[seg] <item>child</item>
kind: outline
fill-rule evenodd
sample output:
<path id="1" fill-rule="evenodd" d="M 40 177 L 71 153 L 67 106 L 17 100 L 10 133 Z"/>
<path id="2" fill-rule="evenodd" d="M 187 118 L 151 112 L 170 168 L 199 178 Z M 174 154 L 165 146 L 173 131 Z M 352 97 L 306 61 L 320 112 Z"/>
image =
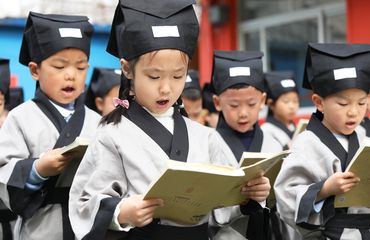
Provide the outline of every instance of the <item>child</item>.
<path id="1" fill-rule="evenodd" d="M 290 155 L 285 159 L 275 184 L 275 189 L 278 210 L 284 220 L 292 226 L 300 230 L 306 238 L 322 235 L 320 239 L 370 239 L 370 209 L 362 207 L 339 208 L 335 209 L 333 203 L 335 195 L 348 191 L 360 181 L 352 172 L 343 172 L 362 142 L 365 136 L 355 130 L 362 120 L 366 112 L 367 97 L 370 89 L 370 78 L 368 74 L 370 44 L 309 44 L 307 54 L 303 87 L 313 90 L 312 100 L 318 110 L 312 115 L 306 130 L 299 135 L 293 143 Z"/>
<path id="2" fill-rule="evenodd" d="M 30 12 L 27 21 L 23 37 L 19 60 L 21 64 L 28 66 L 33 79 L 38 81 L 35 98 L 22 104 L 10 111 L 8 116 L 0 132 L 0 196 L 8 207 L 20 216 L 17 221 L 14 232 L 16 239 L 43 239 L 68 240 L 75 238 L 68 219 L 68 208 L 69 189 L 80 160 L 75 158 L 71 155 L 65 156 L 60 154 L 60 148 L 74 141 L 77 136 L 91 138 L 94 134 L 101 116 L 84 106 L 82 93 L 84 88 L 87 71 L 91 36 L 93 29 L 86 16 L 49 15 Z"/>
<path id="3" fill-rule="evenodd" d="M 0 117 L 6 109 L 5 108 L 6 103 L 9 101 L 9 91 L 10 79 L 9 60 L 7 59 L 0 59 Z M 0 127 L 1 129 L 1 124 Z"/>
<path id="4" fill-rule="evenodd" d="M 168 159 L 186 162 L 195 162 L 226 164 L 225 148 L 219 135 L 213 130 L 182 116 L 179 111 L 178 102 L 184 87 L 190 58 L 196 45 L 199 27 L 193 7 L 194 1 L 182 0 L 159 0 L 148 6 L 145 1 L 138 0 L 120 1 L 116 10 L 112 26 L 111 37 L 107 48 L 109 52 L 120 59 L 124 76 L 121 86 L 120 95 L 121 103 L 115 110 L 103 118 L 103 125 L 98 131 L 97 138 L 89 147 L 75 177 L 70 194 L 70 218 L 78 239 L 131 239 L 162 240 L 177 239 L 208 240 L 207 224 L 209 216 L 203 217 L 197 225 L 185 226 L 163 219 L 152 219 L 155 209 L 166 204 L 162 199 L 143 200 L 143 195 L 148 189 L 151 182 L 161 174 Z M 251 185 L 260 178 L 250 181 Z M 245 190 L 241 194 L 249 194 Z M 251 191 L 257 190 L 253 186 Z"/>
<path id="5" fill-rule="evenodd" d="M 297 87 L 294 81 L 292 72 L 270 72 L 265 74 L 265 79 L 267 87 L 267 96 L 268 114 L 265 122 L 261 127 L 264 132 L 267 132 L 273 136 L 281 145 L 284 150 L 289 149 L 295 127 L 293 120 L 299 108 L 299 99 Z"/>
<path id="6" fill-rule="evenodd" d="M 92 77 L 86 94 L 85 101 L 86 106 L 100 114 L 104 116 L 106 115 L 114 109 L 113 99 L 118 97 L 120 82 L 121 70 L 116 69 L 102 68 L 94 68 Z"/>
<path id="7" fill-rule="evenodd" d="M 191 69 L 188 71 L 188 75 L 186 80 L 184 89 L 181 96 L 184 106 L 186 112 L 189 118 L 200 123 L 204 125 L 205 123 L 205 113 L 202 108 L 202 98 L 201 89 L 199 81 L 198 71 Z"/>
<path id="8" fill-rule="evenodd" d="M 8 111 L 12 111 L 11 110 L 24 102 L 24 97 L 23 88 L 18 86 L 19 87 L 13 87 L 9 89 L 9 102 L 7 102 L 6 107 Z"/>
<path id="9" fill-rule="evenodd" d="M 216 109 L 213 102 L 213 92 L 211 88 L 211 84 L 210 83 L 206 83 L 203 87 L 202 96 L 203 110 L 204 108 L 207 112 L 205 119 L 206 125 L 207 126 L 214 128 L 216 128 L 218 120 L 219 114 L 219 113 Z"/>
<path id="10" fill-rule="evenodd" d="M 213 96 L 215 107 L 220 113 L 216 130 L 218 131 L 228 146 L 228 151 L 234 156 L 229 164 L 237 168 L 243 152 L 277 152 L 282 150 L 280 144 L 271 136 L 262 132 L 258 124 L 258 115 L 265 102 L 266 97 L 265 93 L 261 58 L 264 55 L 260 52 L 226 51 L 215 51 L 212 84 L 216 94 Z M 215 239 L 221 239 L 225 237 L 232 239 L 266 239 L 267 228 L 264 224 L 263 209 L 263 205 L 251 200 L 245 205 L 229 208 L 229 213 L 219 211 L 215 211 L 215 220 L 220 224 L 229 224 L 229 215 L 236 215 L 240 217 L 238 221 L 233 223 L 230 227 L 223 227 L 218 232 Z M 267 178 L 261 178 L 261 181 L 269 182 Z M 247 216 L 241 217 L 241 214 L 250 215 L 249 219 Z M 245 237 L 245 231 L 247 231 L 247 235 Z"/>
<path id="11" fill-rule="evenodd" d="M 9 88 L 10 80 L 9 59 L 0 59 L 0 129 L 4 121 L 8 111 L 5 109 L 5 105 L 9 102 Z M 9 240 L 13 239 L 12 228 L 11 226 L 13 225 L 16 218 L 16 215 L 12 212 L 5 206 L 0 199 L 0 238 Z"/>

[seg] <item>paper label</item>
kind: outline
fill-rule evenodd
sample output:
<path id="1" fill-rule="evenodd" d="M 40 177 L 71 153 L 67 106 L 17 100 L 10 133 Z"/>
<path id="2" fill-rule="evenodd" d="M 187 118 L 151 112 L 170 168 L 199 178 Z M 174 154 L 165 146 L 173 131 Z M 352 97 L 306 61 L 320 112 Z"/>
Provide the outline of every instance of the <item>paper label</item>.
<path id="1" fill-rule="evenodd" d="M 152 30 L 154 38 L 171 37 L 180 37 L 179 33 L 178 28 L 177 26 L 152 26 Z"/>
<path id="2" fill-rule="evenodd" d="M 337 69 L 333 70 L 334 74 L 334 79 L 337 80 L 345 79 L 350 78 L 357 78 L 356 68 L 354 67 L 350 68 L 345 68 Z"/>
<path id="3" fill-rule="evenodd" d="M 82 38 L 82 34 L 80 29 L 78 28 L 59 28 L 59 32 L 61 37 L 63 38 L 67 37 L 78 38 Z"/>
<path id="4" fill-rule="evenodd" d="M 250 76 L 250 68 L 248 67 L 231 67 L 233 68 L 229 68 L 229 75 L 230 77 L 245 76 Z"/>

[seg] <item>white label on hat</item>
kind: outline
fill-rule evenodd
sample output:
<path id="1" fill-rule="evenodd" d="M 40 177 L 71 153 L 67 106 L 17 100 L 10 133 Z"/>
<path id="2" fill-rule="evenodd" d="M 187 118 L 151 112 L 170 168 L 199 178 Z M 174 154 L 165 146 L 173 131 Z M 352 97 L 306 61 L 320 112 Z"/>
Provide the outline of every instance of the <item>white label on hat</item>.
<path id="1" fill-rule="evenodd" d="M 154 38 L 169 37 L 180 37 L 179 33 L 178 28 L 177 26 L 152 26 L 152 30 Z"/>
<path id="2" fill-rule="evenodd" d="M 120 75 L 121 75 L 122 71 L 118 69 L 116 69 L 114 70 L 115 74 Z"/>
<path id="3" fill-rule="evenodd" d="M 230 77 L 245 76 L 250 76 L 250 68 L 248 67 L 231 67 L 233 68 L 229 68 L 229 75 Z"/>
<path id="4" fill-rule="evenodd" d="M 334 74 L 334 79 L 337 80 L 345 79 L 350 78 L 357 78 L 356 68 L 354 67 L 350 68 L 346 68 L 336 69 L 333 70 Z"/>
<path id="5" fill-rule="evenodd" d="M 63 38 L 67 37 L 78 38 L 82 38 L 82 34 L 80 29 L 78 28 L 59 28 L 59 32 L 61 37 Z"/>
<path id="6" fill-rule="evenodd" d="M 281 80 L 281 83 L 282 87 L 287 88 L 294 87 L 296 86 L 294 81 L 291 79 L 283 79 L 285 80 Z"/>
<path id="7" fill-rule="evenodd" d="M 188 75 L 186 79 L 186 82 L 192 82 L 192 80 L 190 76 Z"/>

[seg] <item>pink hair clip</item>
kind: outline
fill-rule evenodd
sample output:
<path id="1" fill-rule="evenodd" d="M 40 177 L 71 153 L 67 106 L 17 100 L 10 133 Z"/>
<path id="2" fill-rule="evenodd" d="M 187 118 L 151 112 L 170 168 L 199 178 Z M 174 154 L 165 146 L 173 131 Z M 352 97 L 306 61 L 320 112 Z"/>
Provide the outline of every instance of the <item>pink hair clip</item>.
<path id="1" fill-rule="evenodd" d="M 113 103 L 116 108 L 118 105 L 123 107 L 127 109 L 129 108 L 129 101 L 125 99 L 123 100 L 120 99 L 115 97 L 114 99 L 113 97 Z"/>

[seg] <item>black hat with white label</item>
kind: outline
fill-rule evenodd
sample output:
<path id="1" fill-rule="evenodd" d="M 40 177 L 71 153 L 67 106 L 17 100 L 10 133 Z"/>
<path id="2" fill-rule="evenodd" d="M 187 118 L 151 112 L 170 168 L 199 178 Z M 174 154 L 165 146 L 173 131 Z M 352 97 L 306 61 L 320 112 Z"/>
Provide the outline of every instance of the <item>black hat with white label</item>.
<path id="1" fill-rule="evenodd" d="M 296 84 L 294 80 L 294 73 L 291 71 L 275 71 L 266 73 L 264 74 L 267 88 L 267 97 L 273 99 L 273 100 L 277 100 L 282 94 L 290 92 L 297 92 L 298 94 L 298 90 Z"/>
<path id="2" fill-rule="evenodd" d="M 107 95 L 112 88 L 116 86 L 120 86 L 121 78 L 121 69 L 101 68 L 95 67 L 91 78 L 89 86 L 86 93 L 85 100 L 85 104 L 90 108 L 96 111 L 95 98 L 99 97 L 103 98 Z"/>
<path id="3" fill-rule="evenodd" d="M 187 78 L 186 78 L 184 90 L 189 89 L 195 89 L 201 91 L 201 89 L 199 79 L 199 75 L 198 71 L 191 69 L 188 72 Z"/>
<path id="4" fill-rule="evenodd" d="M 58 15 L 54 14 L 43 14 L 32 12 L 30 12 L 27 21 L 23 36 L 19 59 L 20 63 L 27 66 L 31 61 L 39 63 L 57 52 L 67 48 L 76 48 L 86 53 L 86 54 L 89 59 L 91 38 L 93 31 L 93 27 L 89 22 L 87 16 Z"/>
<path id="5" fill-rule="evenodd" d="M 307 89 L 312 89 L 314 93 L 316 93 L 323 97 L 325 97 L 347 89 L 354 88 L 361 89 L 368 93 L 370 89 L 370 44 L 325 44 L 309 43 L 307 52 L 304 78 L 303 83 L 303 87 Z"/>
<path id="6" fill-rule="evenodd" d="M 129 61 L 149 52 L 162 49 L 178 49 L 185 53 L 191 58 L 197 43 L 199 28 L 199 24 L 193 8 L 194 0 L 158 0 L 154 1 L 150 0 L 120 0 L 116 9 L 112 25 L 109 42 L 107 47 L 107 51 L 118 58 L 123 58 Z"/>
<path id="7" fill-rule="evenodd" d="M 255 87 L 256 88 L 263 92 L 265 91 L 264 82 L 263 70 L 263 66 L 262 61 L 263 53 L 259 51 L 214 51 L 214 56 L 212 78 L 212 84 L 216 94 L 218 95 L 227 89 L 235 85 L 243 84 Z"/>
<path id="8" fill-rule="evenodd" d="M 9 93 L 10 77 L 9 60 L 7 59 L 0 59 L 0 94 L 1 92 L 4 96 L 5 98 L 5 102 L 6 104 L 9 100 Z"/>

